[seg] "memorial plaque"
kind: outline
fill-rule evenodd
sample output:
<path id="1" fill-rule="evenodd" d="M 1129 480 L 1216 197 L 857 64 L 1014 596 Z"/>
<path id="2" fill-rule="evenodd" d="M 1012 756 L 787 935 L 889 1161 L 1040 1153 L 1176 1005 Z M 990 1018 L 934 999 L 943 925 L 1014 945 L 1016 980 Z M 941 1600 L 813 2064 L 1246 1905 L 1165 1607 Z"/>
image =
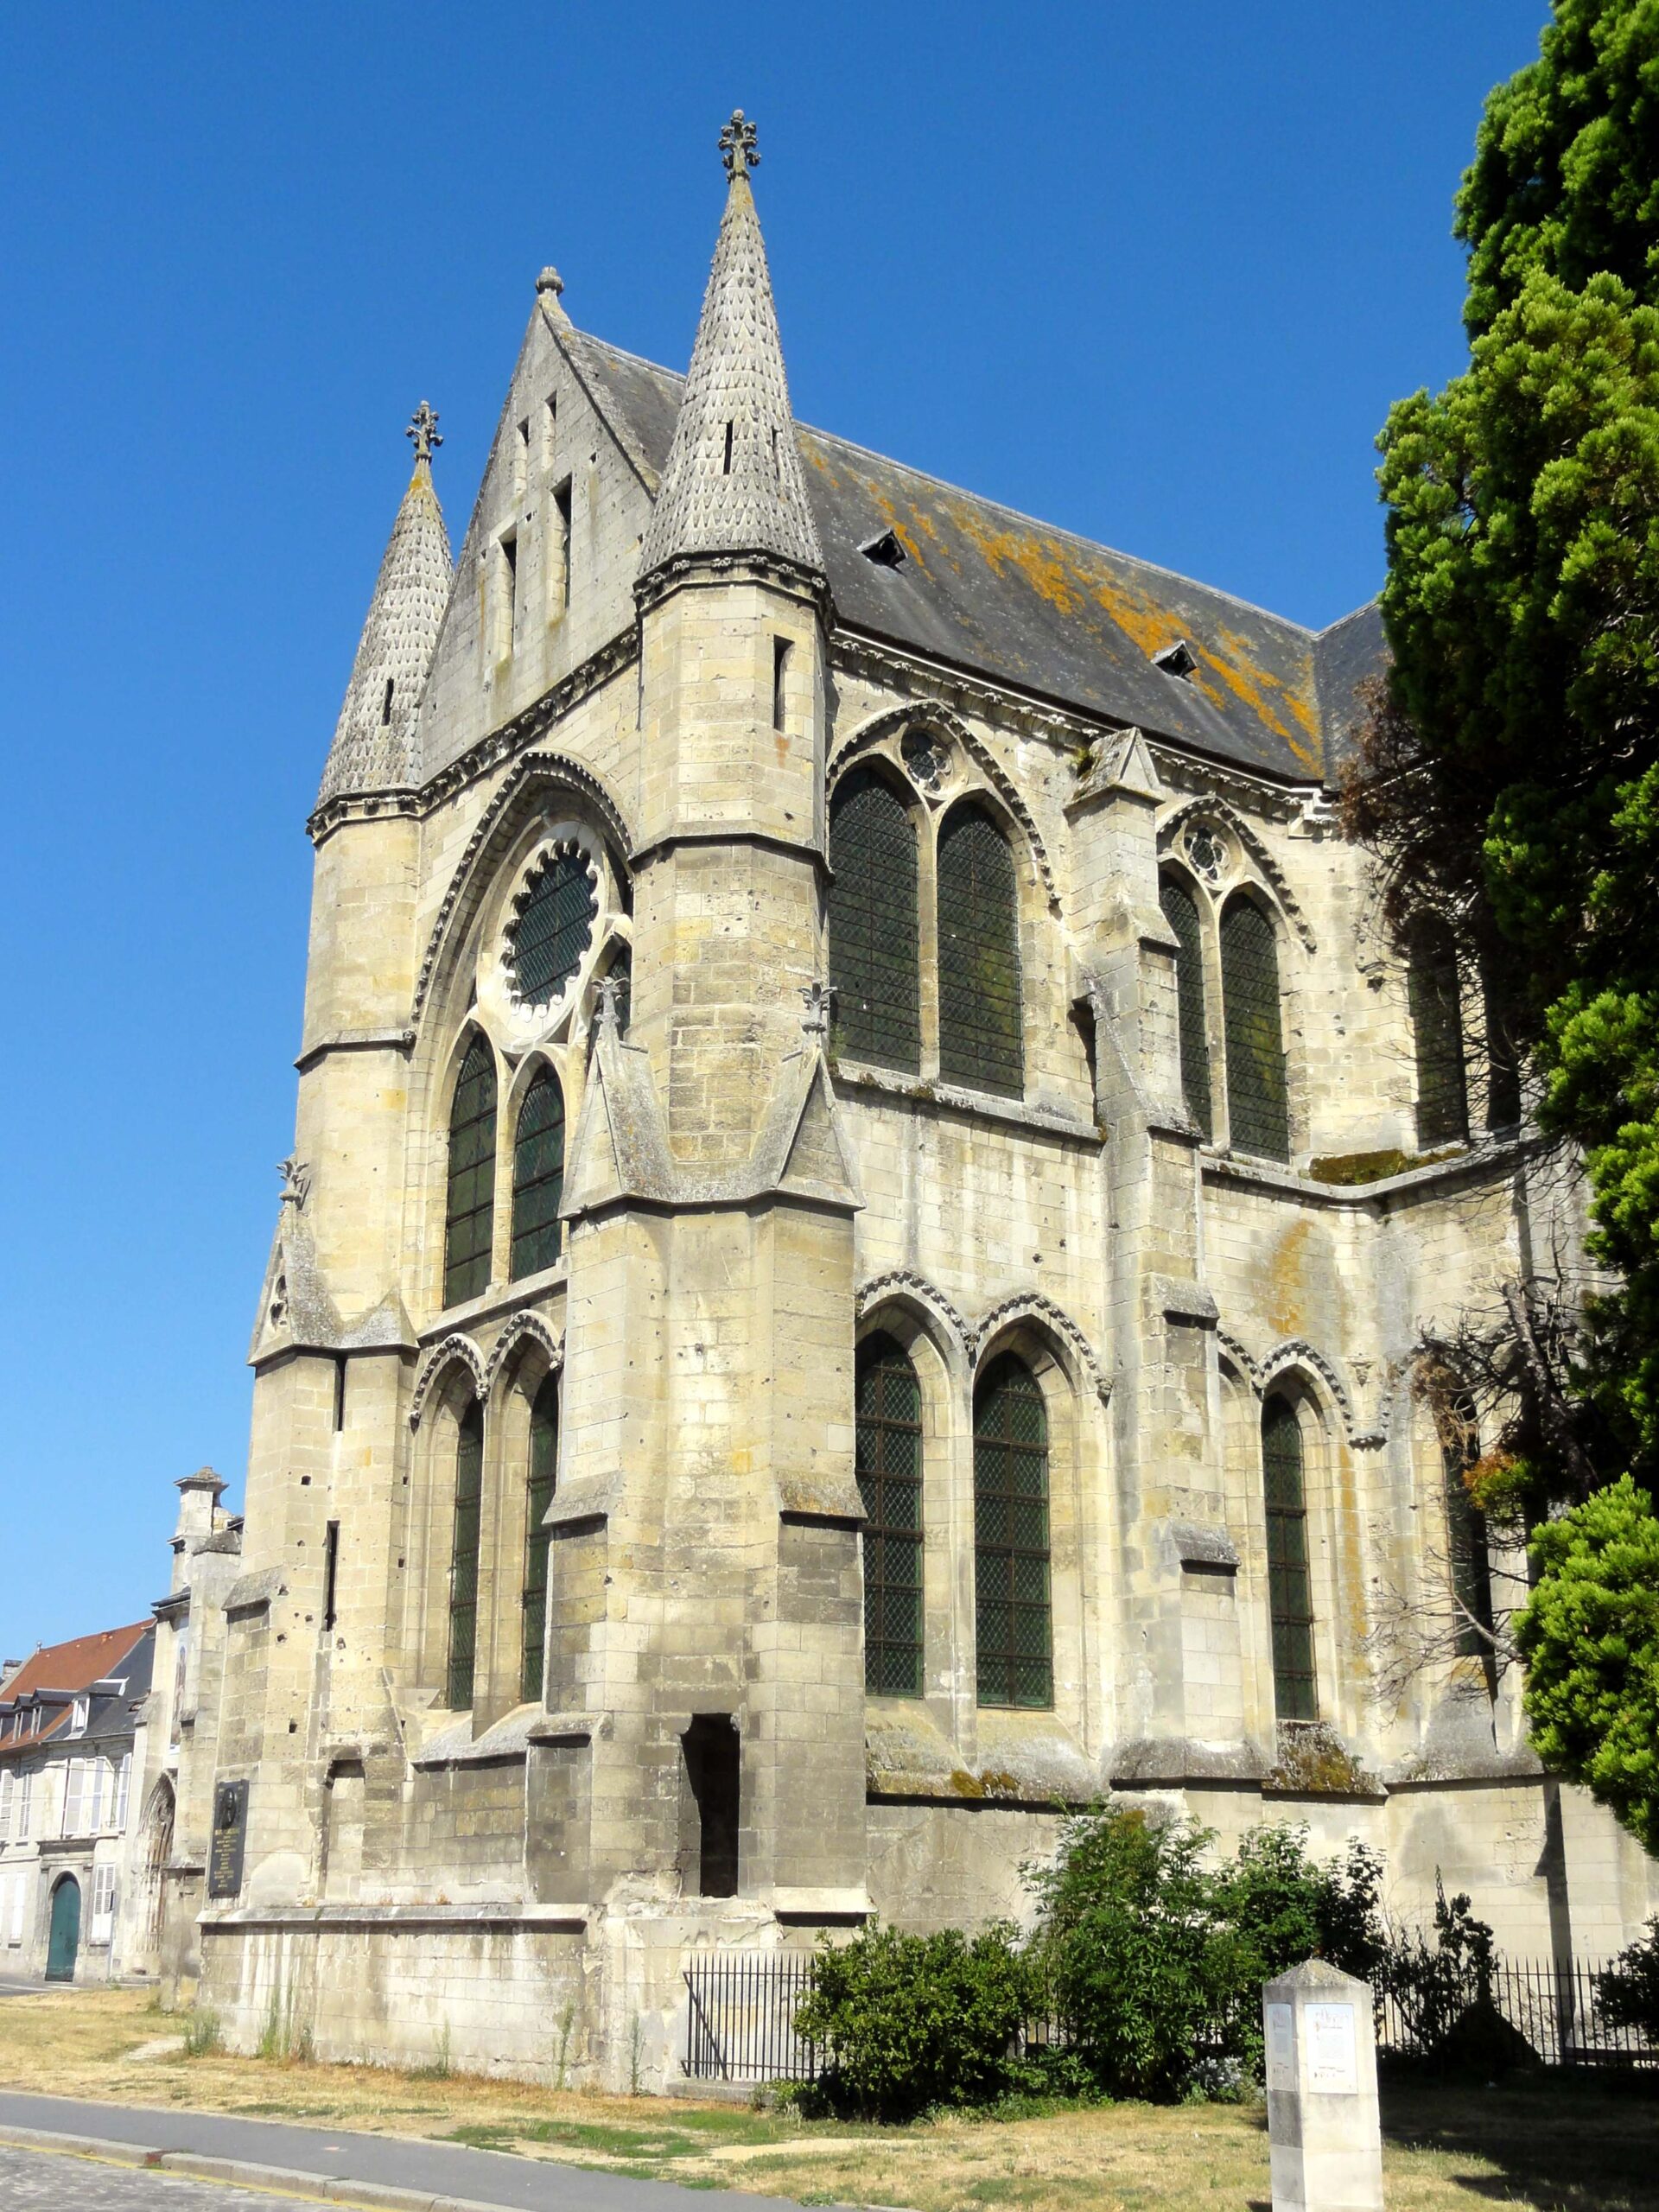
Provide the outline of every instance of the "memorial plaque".
<path id="1" fill-rule="evenodd" d="M 207 1895 L 214 1898 L 235 1898 L 242 1885 L 249 1783 L 245 1780 L 217 1783 L 214 1792 L 213 1828 L 209 1854 Z"/>
<path id="2" fill-rule="evenodd" d="M 1294 2090 L 1296 2086 L 1293 2005 L 1270 2002 L 1265 2005 L 1266 2035 L 1267 2084 L 1269 2090 Z"/>
<path id="3" fill-rule="evenodd" d="M 1309 2003 L 1304 2015 L 1307 2044 L 1307 2088 L 1313 2093 L 1357 2094 L 1358 2090 L 1357 2065 L 1354 2007 L 1348 2004 Z"/>

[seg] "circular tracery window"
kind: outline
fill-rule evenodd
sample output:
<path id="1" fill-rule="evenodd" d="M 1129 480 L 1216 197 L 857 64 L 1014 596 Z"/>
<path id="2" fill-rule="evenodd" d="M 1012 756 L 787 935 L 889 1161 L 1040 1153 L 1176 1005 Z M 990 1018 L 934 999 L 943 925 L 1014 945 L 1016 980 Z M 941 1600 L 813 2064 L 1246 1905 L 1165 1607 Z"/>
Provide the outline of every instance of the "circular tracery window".
<path id="1" fill-rule="evenodd" d="M 1225 842 L 1211 827 L 1200 823 L 1188 829 L 1184 841 L 1185 854 L 1195 872 L 1206 881 L 1213 884 L 1218 880 L 1225 867 L 1228 855 Z"/>
<path id="2" fill-rule="evenodd" d="M 508 964 L 517 999 L 524 1005 L 546 1006 L 557 998 L 578 968 L 591 942 L 597 901 L 593 864 L 579 846 L 572 843 L 556 848 L 535 870 L 517 904 L 517 915 L 508 931 Z"/>

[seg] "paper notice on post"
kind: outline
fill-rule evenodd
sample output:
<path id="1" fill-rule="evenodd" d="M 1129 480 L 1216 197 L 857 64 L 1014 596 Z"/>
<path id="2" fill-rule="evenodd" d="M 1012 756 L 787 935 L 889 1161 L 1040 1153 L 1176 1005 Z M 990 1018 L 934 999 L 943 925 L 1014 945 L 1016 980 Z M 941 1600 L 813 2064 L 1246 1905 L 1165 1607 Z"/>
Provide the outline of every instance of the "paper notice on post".
<path id="1" fill-rule="evenodd" d="M 1267 2086 L 1269 2090 L 1294 2091 L 1297 2087 L 1294 2042 L 1294 2008 L 1287 2003 L 1268 2003 L 1265 2007 L 1267 2044 Z"/>
<path id="2" fill-rule="evenodd" d="M 1304 2019 L 1307 2046 L 1307 2088 L 1311 2092 L 1328 2094 L 1357 2094 L 1358 2089 L 1355 2014 L 1351 2004 L 1310 2004 L 1305 2008 Z"/>

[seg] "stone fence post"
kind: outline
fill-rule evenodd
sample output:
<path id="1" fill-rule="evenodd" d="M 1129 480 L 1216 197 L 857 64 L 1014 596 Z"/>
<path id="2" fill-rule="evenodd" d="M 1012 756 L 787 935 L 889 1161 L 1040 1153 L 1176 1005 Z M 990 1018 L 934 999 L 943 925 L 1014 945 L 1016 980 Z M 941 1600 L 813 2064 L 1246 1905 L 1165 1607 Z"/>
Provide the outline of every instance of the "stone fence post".
<path id="1" fill-rule="evenodd" d="M 1372 1993 L 1369 1985 L 1313 1958 L 1262 1986 L 1273 2212 L 1381 2212 L 1383 2205 Z"/>

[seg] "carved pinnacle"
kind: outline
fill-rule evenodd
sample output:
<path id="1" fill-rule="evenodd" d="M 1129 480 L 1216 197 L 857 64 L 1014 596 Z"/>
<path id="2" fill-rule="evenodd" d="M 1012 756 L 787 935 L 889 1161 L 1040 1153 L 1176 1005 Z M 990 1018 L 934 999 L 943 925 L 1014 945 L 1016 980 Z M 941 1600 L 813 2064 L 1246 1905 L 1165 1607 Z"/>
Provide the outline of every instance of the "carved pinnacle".
<path id="1" fill-rule="evenodd" d="M 433 452 L 444 442 L 436 428 L 440 417 L 423 398 L 404 434 L 414 442 L 416 461 L 430 461 Z"/>
<path id="2" fill-rule="evenodd" d="M 741 109 L 736 109 L 721 133 L 719 143 L 724 166 L 729 178 L 734 178 L 758 165 L 760 158 L 757 145 L 757 129 L 753 120 L 746 119 Z"/>

